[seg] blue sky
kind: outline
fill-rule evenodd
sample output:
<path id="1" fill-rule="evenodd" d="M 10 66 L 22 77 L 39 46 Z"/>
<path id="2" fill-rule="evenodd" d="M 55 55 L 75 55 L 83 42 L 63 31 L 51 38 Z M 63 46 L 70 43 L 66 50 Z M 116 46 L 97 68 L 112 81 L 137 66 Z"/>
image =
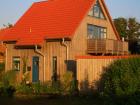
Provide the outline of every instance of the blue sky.
<path id="1" fill-rule="evenodd" d="M 0 0 L 0 27 L 2 27 L 4 23 L 5 24 L 10 23 L 14 24 L 23 14 L 31 5 L 33 2 L 38 1 L 42 1 L 40 0 Z M 139 13 L 140 7 L 140 0 L 105 0 L 106 3 L 111 15 L 113 18 L 120 17 L 127 17 L 125 18 L 132 17 L 136 17 L 140 22 L 140 11 Z"/>

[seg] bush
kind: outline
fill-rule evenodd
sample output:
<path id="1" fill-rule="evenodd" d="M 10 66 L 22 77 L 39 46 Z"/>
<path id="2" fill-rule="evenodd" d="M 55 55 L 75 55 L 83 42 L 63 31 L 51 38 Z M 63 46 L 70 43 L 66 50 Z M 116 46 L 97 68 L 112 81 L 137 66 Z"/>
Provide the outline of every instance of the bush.
<path id="1" fill-rule="evenodd" d="M 104 96 L 113 96 L 117 97 L 130 96 L 136 93 L 136 92 L 140 92 L 140 58 L 130 58 L 128 59 L 118 60 L 113 63 L 108 67 L 106 71 L 102 76 L 100 88 L 101 88 L 101 92 L 102 92 Z"/>
<path id="2" fill-rule="evenodd" d="M 2 74 L 5 69 L 5 63 L 0 63 L 0 80 L 2 80 Z"/>
<path id="3" fill-rule="evenodd" d="M 33 94 L 33 90 L 32 86 L 24 84 L 19 84 L 16 88 L 17 91 L 15 92 L 18 94 L 25 94 L 30 95 L 28 94 Z"/>
<path id="4" fill-rule="evenodd" d="M 0 96 L 4 96 L 13 97 L 14 94 L 16 90 L 14 86 L 10 85 L 6 86 L 1 83 L 0 84 Z"/>
<path id="5" fill-rule="evenodd" d="M 5 63 L 0 63 L 0 72 L 2 72 L 5 68 Z"/>
<path id="6" fill-rule="evenodd" d="M 68 94 L 73 93 L 76 89 L 77 88 L 76 85 L 76 80 L 74 80 L 73 75 L 73 73 L 69 71 L 68 71 L 62 76 L 61 81 L 62 90 L 64 94 Z"/>
<path id="7" fill-rule="evenodd" d="M 37 95 L 41 93 L 41 87 L 42 87 L 40 83 L 38 82 L 39 83 L 34 83 L 32 86 L 33 89 L 33 93 L 37 94 Z"/>
<path id="8" fill-rule="evenodd" d="M 60 82 L 58 81 L 54 82 L 47 82 L 43 84 L 40 85 L 40 94 L 61 94 L 62 89 L 61 91 L 61 89 Z"/>
<path id="9" fill-rule="evenodd" d="M 6 72 L 3 72 L 1 76 L 3 77 L 1 77 L 2 79 L 2 83 L 7 86 L 12 85 L 14 86 L 17 82 L 16 81 L 16 71 L 12 70 L 10 70 Z"/>
<path id="10" fill-rule="evenodd" d="M 15 87 L 14 88 L 16 81 L 15 83 L 16 77 L 16 72 L 12 70 L 8 70 L 10 71 L 4 72 L 1 74 L 0 91 L 0 96 L 5 96 L 12 97 L 14 94 L 16 90 Z"/>
<path id="11" fill-rule="evenodd" d="M 49 81 L 45 83 L 41 84 L 40 82 L 36 83 L 30 84 L 27 85 L 25 81 L 22 81 L 22 83 L 18 85 L 16 89 L 17 89 L 17 93 L 20 94 L 36 94 L 34 95 L 47 94 L 55 95 L 58 94 L 56 95 L 61 94 L 59 95 L 64 94 L 70 94 L 75 90 L 77 86 L 76 85 L 76 81 L 74 81 L 72 72 L 67 72 L 67 73 L 63 75 L 62 79 L 61 80 L 63 81 Z"/>

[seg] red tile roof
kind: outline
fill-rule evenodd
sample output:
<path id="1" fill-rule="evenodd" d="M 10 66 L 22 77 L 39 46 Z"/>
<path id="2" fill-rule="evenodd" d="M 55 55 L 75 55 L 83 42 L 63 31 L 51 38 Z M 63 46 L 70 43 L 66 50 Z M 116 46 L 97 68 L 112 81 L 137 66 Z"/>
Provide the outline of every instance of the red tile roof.
<path id="1" fill-rule="evenodd" d="M 32 44 L 36 42 L 40 42 L 36 44 L 39 44 L 42 39 L 68 38 L 72 38 L 76 30 L 80 24 L 81 22 L 87 14 L 92 5 L 94 4 L 96 0 L 48 0 L 50 1 L 46 1 L 38 2 L 34 3 L 29 9 L 17 22 L 14 26 L 14 27 L 10 29 L 11 30 L 4 33 L 3 34 L 1 38 L 0 36 L 0 40 L 7 41 L 18 41 L 17 44 L 31 44 L 31 40 L 33 41 L 34 38 L 40 41 L 34 41 Z M 27 38 L 28 37 L 29 37 L 31 38 Z"/>
<path id="2" fill-rule="evenodd" d="M 19 20 L 15 25 L 13 29 L 9 32 L 7 32 L 7 33 L 3 39 L 6 40 L 18 40 L 25 37 L 30 36 L 34 37 L 38 36 L 44 38 L 62 38 L 64 37 L 71 38 L 75 31 L 78 27 L 84 17 L 87 13 L 91 6 L 96 1 L 94 0 L 48 0 L 50 1 L 37 2 L 32 5 L 29 9 Z"/>
<path id="3" fill-rule="evenodd" d="M 41 46 L 43 41 L 43 38 L 35 37 L 37 38 L 33 37 L 28 37 L 26 38 L 20 39 L 16 44 L 16 46 L 24 46 L 33 45 L 37 45 Z"/>
<path id="4" fill-rule="evenodd" d="M 3 28 L 5 29 L 1 29 L 0 32 L 0 40 L 3 40 L 5 37 L 6 33 L 10 31 L 12 29 L 10 28 Z M 6 37 L 6 39 L 7 39 L 7 38 Z"/>

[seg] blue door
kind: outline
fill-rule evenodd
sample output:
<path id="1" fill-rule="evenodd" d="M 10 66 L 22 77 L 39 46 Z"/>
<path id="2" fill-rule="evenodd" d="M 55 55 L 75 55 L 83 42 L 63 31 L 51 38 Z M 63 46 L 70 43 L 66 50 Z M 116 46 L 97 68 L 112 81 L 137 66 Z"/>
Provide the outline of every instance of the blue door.
<path id="1" fill-rule="evenodd" d="M 34 56 L 32 60 L 33 65 L 32 66 L 32 82 L 39 82 L 39 57 L 38 56 Z"/>

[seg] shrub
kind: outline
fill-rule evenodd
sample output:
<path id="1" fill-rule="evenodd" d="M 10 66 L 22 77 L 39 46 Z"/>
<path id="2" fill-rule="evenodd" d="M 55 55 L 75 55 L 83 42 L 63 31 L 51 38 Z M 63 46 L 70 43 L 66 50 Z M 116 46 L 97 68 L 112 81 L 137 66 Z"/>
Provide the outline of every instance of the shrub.
<path id="1" fill-rule="evenodd" d="M 16 71 L 10 70 L 6 72 L 2 72 L 1 76 L 0 89 L 0 96 L 5 96 L 12 97 L 14 94 L 16 90 L 14 86 L 15 86 L 16 80 Z"/>
<path id="2" fill-rule="evenodd" d="M 24 84 L 21 84 L 17 85 L 16 90 L 17 90 L 16 93 L 19 94 L 27 94 L 28 95 L 33 93 L 33 88 L 31 87 L 33 86 L 27 85 L 23 83 Z"/>
<path id="3" fill-rule="evenodd" d="M 75 86 L 75 82 L 73 77 L 73 73 L 69 71 L 68 71 L 62 76 L 61 80 L 62 90 L 65 94 L 68 94 L 72 92 L 73 89 L 74 91 Z"/>
<path id="4" fill-rule="evenodd" d="M 0 80 L 2 80 L 2 74 L 5 69 L 5 63 L 0 63 Z"/>
<path id="5" fill-rule="evenodd" d="M 38 82 L 33 84 L 32 83 L 33 93 L 37 95 L 40 94 L 41 94 L 41 89 L 42 85 Z"/>
<path id="6" fill-rule="evenodd" d="M 126 96 L 132 96 L 130 95 L 137 93 L 135 92 L 140 92 L 140 58 L 127 58 L 129 59 L 118 60 L 113 63 L 108 67 L 106 71 L 102 76 L 100 88 L 101 88 L 101 93 L 102 91 L 103 95 L 108 96 L 115 96 L 119 97 Z"/>
<path id="7" fill-rule="evenodd" d="M 45 83 L 41 84 L 40 82 L 27 85 L 25 81 L 23 80 L 21 84 L 17 86 L 17 93 L 20 94 L 34 94 L 38 95 L 43 94 L 54 94 L 52 95 L 59 94 L 68 94 L 74 92 L 72 91 L 76 89 L 76 81 L 74 81 L 72 72 L 67 72 L 67 73 L 63 75 L 62 79 L 61 80 L 63 81 L 49 81 Z"/>
<path id="8" fill-rule="evenodd" d="M 16 83 L 16 71 L 12 70 L 8 70 L 10 71 L 4 72 L 2 74 L 2 83 L 7 86 L 12 85 L 14 86 Z"/>
<path id="9" fill-rule="evenodd" d="M 10 85 L 7 86 L 2 83 L 0 83 L 0 96 L 4 96 L 13 97 L 14 94 L 16 90 L 14 86 Z"/>
<path id="10" fill-rule="evenodd" d="M 2 72 L 5 68 L 5 63 L 0 63 L 0 72 Z"/>
<path id="11" fill-rule="evenodd" d="M 60 82 L 58 81 L 54 81 L 56 82 L 47 82 L 41 85 L 41 86 L 40 90 L 41 94 L 61 94 L 62 90 L 61 89 Z"/>

